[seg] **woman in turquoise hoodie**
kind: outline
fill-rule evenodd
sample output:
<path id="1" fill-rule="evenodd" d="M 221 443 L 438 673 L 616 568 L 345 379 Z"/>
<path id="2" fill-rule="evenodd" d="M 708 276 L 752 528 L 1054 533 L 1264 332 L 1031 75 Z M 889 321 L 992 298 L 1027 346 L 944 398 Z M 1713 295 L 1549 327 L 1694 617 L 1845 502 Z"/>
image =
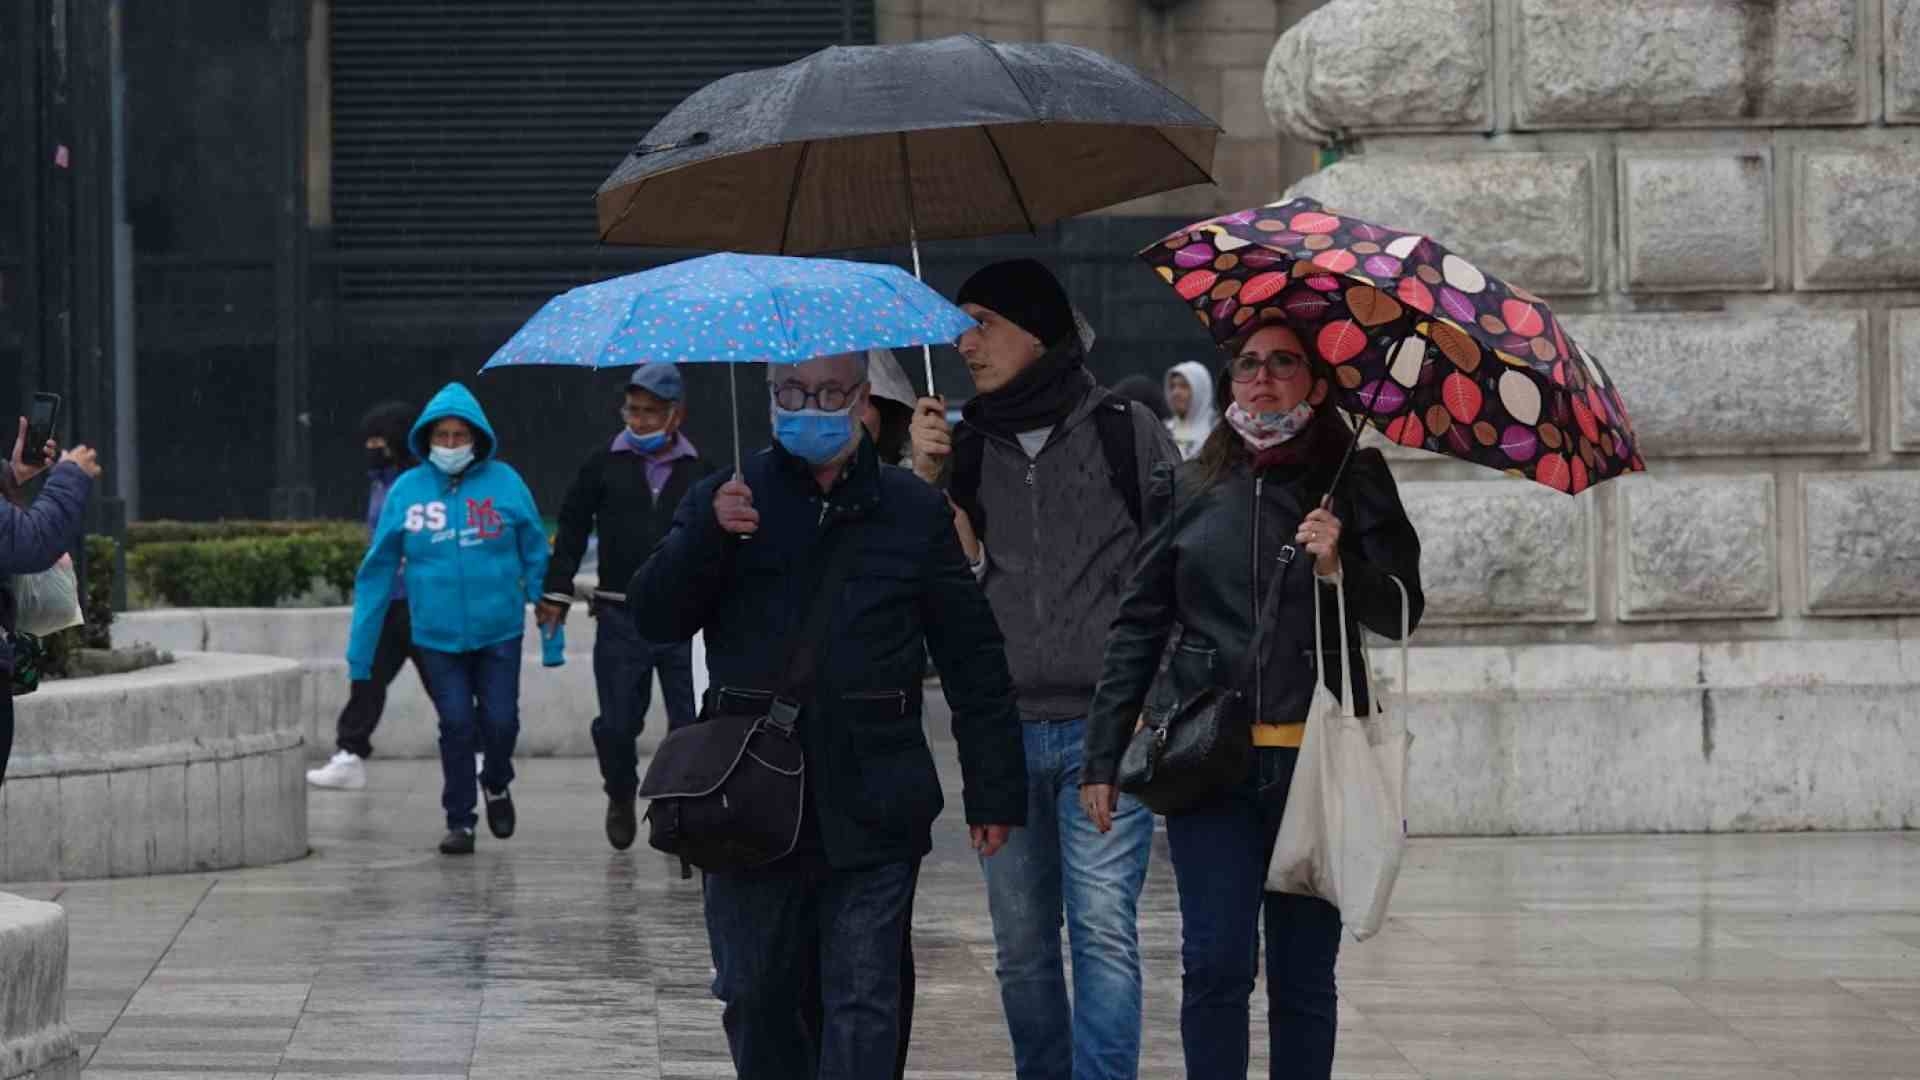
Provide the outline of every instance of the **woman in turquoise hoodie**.
<path id="1" fill-rule="evenodd" d="M 354 615 L 347 657 L 352 679 L 367 679 L 399 568 L 412 609 L 412 635 L 439 718 L 444 807 L 449 831 L 440 848 L 447 855 L 474 851 L 476 749 L 485 753 L 480 777 L 490 830 L 501 839 L 513 835 L 516 815 L 508 789 L 513 776 L 511 760 L 519 729 L 518 701 L 525 605 L 539 599 L 549 553 L 543 523 L 528 487 L 513 468 L 495 459 L 499 443 L 479 403 L 464 386 L 452 382 L 433 398 L 409 433 L 409 443 L 421 463 L 394 482 L 356 581 Z"/>

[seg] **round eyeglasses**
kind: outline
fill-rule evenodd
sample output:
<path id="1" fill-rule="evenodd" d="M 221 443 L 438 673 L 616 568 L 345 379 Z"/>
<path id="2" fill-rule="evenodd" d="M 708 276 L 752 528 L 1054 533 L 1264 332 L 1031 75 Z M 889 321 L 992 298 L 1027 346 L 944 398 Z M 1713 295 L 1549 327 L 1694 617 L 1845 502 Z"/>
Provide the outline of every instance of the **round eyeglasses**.
<path id="1" fill-rule="evenodd" d="M 832 382 L 811 390 L 796 381 L 770 385 L 774 402 L 780 409 L 790 412 L 802 411 L 811 403 L 823 412 L 838 412 L 847 407 L 860 384 L 856 384 L 852 387 L 842 387 Z"/>

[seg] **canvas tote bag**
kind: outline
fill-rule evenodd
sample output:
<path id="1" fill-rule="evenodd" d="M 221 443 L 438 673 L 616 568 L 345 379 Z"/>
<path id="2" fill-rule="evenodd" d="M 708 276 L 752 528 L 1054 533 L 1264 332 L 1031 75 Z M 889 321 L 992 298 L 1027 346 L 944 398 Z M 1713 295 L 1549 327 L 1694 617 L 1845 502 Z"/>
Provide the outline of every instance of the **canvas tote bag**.
<path id="1" fill-rule="evenodd" d="M 1396 700 L 1389 708 L 1378 685 L 1369 678 L 1371 716 L 1356 717 L 1343 584 L 1335 587 L 1339 614 L 1341 673 L 1345 693 L 1337 700 L 1324 683 L 1320 588 L 1315 586 L 1315 692 L 1281 824 L 1270 861 L 1266 885 L 1267 890 L 1317 896 L 1335 905 L 1355 940 L 1365 940 L 1381 928 L 1406 847 L 1406 778 L 1410 740 Z M 1410 628 L 1409 600 L 1404 585 L 1395 579 L 1402 597 L 1401 677 L 1398 689 L 1404 695 L 1407 684 L 1407 639 Z"/>

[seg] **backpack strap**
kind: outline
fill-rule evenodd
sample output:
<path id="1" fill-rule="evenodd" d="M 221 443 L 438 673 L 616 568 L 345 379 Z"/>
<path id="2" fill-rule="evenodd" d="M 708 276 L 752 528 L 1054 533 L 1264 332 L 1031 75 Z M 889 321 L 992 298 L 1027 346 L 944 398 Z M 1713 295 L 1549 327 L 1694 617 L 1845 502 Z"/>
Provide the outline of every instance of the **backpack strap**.
<path id="1" fill-rule="evenodd" d="M 1098 396 L 1092 418 L 1114 489 L 1121 496 L 1129 517 L 1140 528 L 1145 520 L 1136 437 L 1130 402 L 1097 386 L 1093 392 Z M 978 430 L 963 422 L 955 430 L 948 494 L 960 508 L 967 512 L 977 535 L 984 539 L 987 533 L 985 510 L 978 498 L 985 448 L 985 438 Z"/>
<path id="2" fill-rule="evenodd" d="M 1095 392 L 1100 395 L 1093 418 L 1114 488 L 1120 495 L 1131 519 L 1139 528 L 1145 520 L 1139 474 L 1138 451 L 1130 402 L 1098 387 Z"/>

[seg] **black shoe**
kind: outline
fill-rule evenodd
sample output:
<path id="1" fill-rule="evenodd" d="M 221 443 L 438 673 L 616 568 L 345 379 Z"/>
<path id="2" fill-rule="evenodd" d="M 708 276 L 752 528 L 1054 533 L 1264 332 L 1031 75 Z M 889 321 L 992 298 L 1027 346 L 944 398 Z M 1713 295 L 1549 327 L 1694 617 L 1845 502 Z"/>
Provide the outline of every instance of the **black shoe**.
<path id="1" fill-rule="evenodd" d="M 444 855 L 469 855 L 475 851 L 475 837 L 472 829 L 451 829 L 439 844 L 439 851 Z"/>
<path id="2" fill-rule="evenodd" d="M 610 798 L 606 815 L 605 828 L 608 840 L 616 850 L 624 851 L 630 848 L 637 836 L 637 823 L 635 799 Z"/>
<path id="3" fill-rule="evenodd" d="M 504 790 L 497 793 L 483 789 L 487 820 L 490 830 L 496 838 L 510 838 L 514 833 L 517 820 L 515 808 L 510 794 Z"/>

